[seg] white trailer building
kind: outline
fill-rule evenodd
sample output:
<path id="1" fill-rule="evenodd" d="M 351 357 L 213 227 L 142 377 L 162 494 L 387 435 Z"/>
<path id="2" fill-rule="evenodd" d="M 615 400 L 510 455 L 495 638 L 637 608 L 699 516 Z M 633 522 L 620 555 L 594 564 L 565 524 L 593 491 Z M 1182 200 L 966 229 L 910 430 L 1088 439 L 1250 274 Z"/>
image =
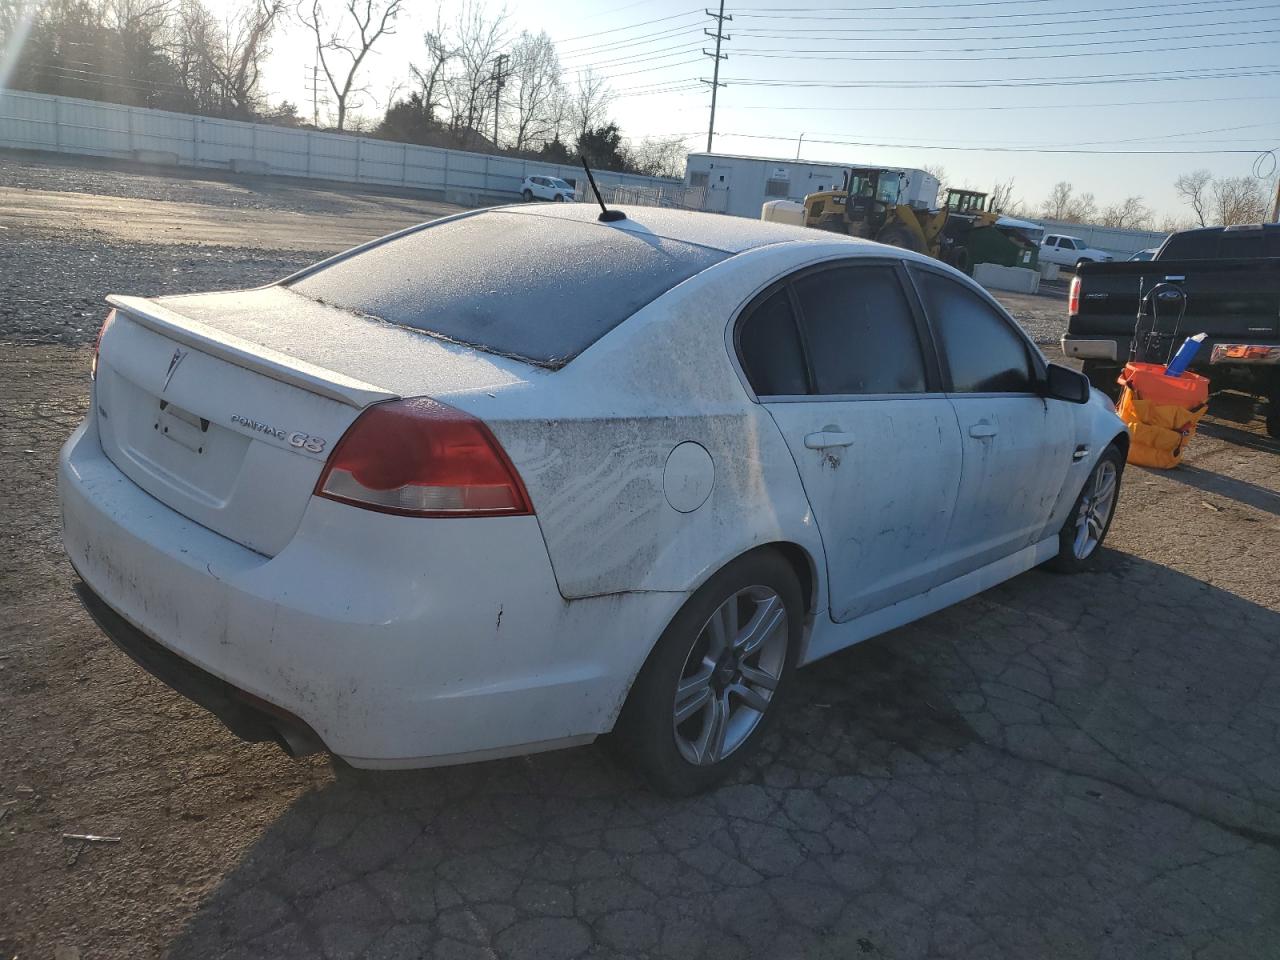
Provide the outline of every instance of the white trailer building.
<path id="1" fill-rule="evenodd" d="M 686 169 L 686 186 L 692 190 L 706 189 L 703 210 L 759 219 L 765 201 L 784 199 L 802 201 L 807 194 L 842 187 L 845 172 L 852 166 L 875 166 L 867 163 L 846 164 L 786 160 L 704 152 L 688 154 Z M 917 206 L 935 206 L 938 180 L 921 170 L 885 167 L 906 175 L 902 193 L 902 202 Z"/>

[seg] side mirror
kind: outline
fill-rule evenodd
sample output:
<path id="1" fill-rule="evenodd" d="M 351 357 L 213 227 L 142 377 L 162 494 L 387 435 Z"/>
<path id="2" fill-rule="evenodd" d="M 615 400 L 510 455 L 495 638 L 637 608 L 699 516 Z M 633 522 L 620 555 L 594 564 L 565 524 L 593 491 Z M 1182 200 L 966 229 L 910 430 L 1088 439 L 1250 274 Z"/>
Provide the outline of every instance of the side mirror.
<path id="1" fill-rule="evenodd" d="M 1082 404 L 1087 403 L 1090 397 L 1091 385 L 1089 379 L 1083 374 L 1073 369 L 1050 362 L 1047 367 L 1045 380 L 1042 385 L 1044 395 L 1049 398 Z"/>

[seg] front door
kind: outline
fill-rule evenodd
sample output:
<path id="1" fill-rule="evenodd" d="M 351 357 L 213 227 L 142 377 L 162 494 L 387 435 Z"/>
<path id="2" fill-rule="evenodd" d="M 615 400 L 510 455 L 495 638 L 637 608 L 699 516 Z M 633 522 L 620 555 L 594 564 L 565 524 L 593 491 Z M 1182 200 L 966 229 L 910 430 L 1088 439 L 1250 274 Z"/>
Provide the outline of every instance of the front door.
<path id="1" fill-rule="evenodd" d="M 1074 434 L 1071 412 L 1065 402 L 1042 397 L 1038 391 L 1039 371 L 1030 344 L 1011 319 L 972 288 L 936 270 L 913 267 L 913 273 L 938 344 L 944 370 L 948 377 L 948 395 L 956 414 L 963 453 L 962 479 L 945 553 L 960 560 L 960 572 L 969 572 L 1027 547 L 1042 537 L 1072 461 Z"/>
<path id="2" fill-rule="evenodd" d="M 922 592 L 939 583 L 944 565 L 940 559 L 959 486 L 962 454 L 953 405 L 937 388 L 935 364 L 922 349 L 920 317 L 914 312 L 904 286 L 906 278 L 900 263 L 886 261 L 855 265 L 841 263 L 803 272 L 770 294 L 745 316 L 738 338 L 744 369 L 785 439 L 796 465 L 825 548 L 832 620 L 846 621 Z M 790 364 L 791 373 L 768 378 L 759 371 Z M 796 347 L 786 346 L 799 330 Z"/>

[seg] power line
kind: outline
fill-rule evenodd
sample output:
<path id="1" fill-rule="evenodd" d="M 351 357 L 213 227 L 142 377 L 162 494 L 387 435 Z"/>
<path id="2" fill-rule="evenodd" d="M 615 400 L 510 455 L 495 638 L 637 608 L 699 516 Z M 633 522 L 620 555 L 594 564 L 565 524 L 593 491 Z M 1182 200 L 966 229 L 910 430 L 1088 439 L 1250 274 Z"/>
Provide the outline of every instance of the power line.
<path id="1" fill-rule="evenodd" d="M 906 16 L 907 11 L 943 7 L 950 10 L 959 7 L 982 6 L 991 4 L 943 3 L 935 4 L 883 7 L 780 8 L 750 7 L 739 8 L 740 15 L 745 18 L 775 19 L 782 13 L 795 20 L 861 20 L 878 21 L 884 18 L 866 15 L 879 11 L 892 11 L 896 20 L 933 20 L 939 18 L 938 13 L 922 17 Z M 1124 15 L 1119 19 L 1135 19 L 1164 16 L 1171 10 L 1189 7 L 1211 7 L 1217 9 L 1203 12 L 1214 12 L 1233 3 L 1245 3 L 1251 0 L 1183 0 L 1183 2 L 1143 4 L 1120 8 L 1115 5 L 1099 8 L 1033 11 L 1017 13 L 947 16 L 948 20 L 972 20 L 1015 19 L 1038 16 L 1050 16 L 1075 18 L 1082 14 L 1097 12 L 1111 13 L 1122 9 L 1135 10 L 1158 10 L 1162 13 Z M 1026 2 L 1051 2 L 1051 0 L 1026 0 Z M 1197 11 L 1186 11 L 1185 15 L 1198 15 Z M 852 11 L 846 15 L 832 11 Z M 1223 12 L 1241 12 L 1239 8 Z M 802 15 L 811 11 L 815 13 L 811 16 Z"/>
<path id="2" fill-rule="evenodd" d="M 701 10 L 696 8 L 683 13 L 639 22 L 620 27 L 569 37 L 561 38 L 559 42 L 568 43 L 579 40 L 611 33 L 621 32 L 652 24 L 701 15 Z"/>
<path id="3" fill-rule="evenodd" d="M 745 47 L 743 51 L 755 53 L 793 53 L 806 55 L 836 53 L 895 53 L 922 52 L 927 54 L 953 52 L 1001 52 L 1017 50 L 1054 50 L 1067 47 L 1094 46 L 1110 46 L 1128 43 L 1140 43 L 1175 42 L 1180 40 L 1226 38 L 1278 32 L 1274 29 L 1262 30 L 1253 29 L 1259 24 L 1280 23 L 1280 16 L 1253 20 L 1248 30 L 1207 33 L 1200 32 L 1201 27 L 1220 26 L 1216 24 L 1199 25 L 1189 36 L 1124 37 L 1108 40 L 1087 40 L 1064 42 L 1061 34 L 1035 34 L 1019 37 L 1003 37 L 998 40 L 1053 39 L 1050 44 L 1011 44 L 937 48 L 922 50 L 874 47 L 864 49 L 841 47 L 798 48 L 794 47 Z M 967 44 L 974 41 L 964 38 L 847 38 L 850 43 L 922 43 L 959 41 Z M 1109 29 L 1071 34 L 1075 37 L 1098 33 L 1109 37 L 1117 31 Z M 1188 29 L 1179 25 L 1168 29 Z"/>
<path id="4" fill-rule="evenodd" d="M 1011 148 L 1045 148 L 1099 146 L 1119 144 L 1144 143 L 1155 141 L 1175 139 L 1179 140 L 1209 134 L 1259 128 L 1280 126 L 1280 121 L 1267 121 L 1269 122 L 1214 128 L 1210 129 L 1116 139 L 1085 141 L 1074 139 L 1066 142 L 1054 141 L 1007 141 L 999 145 Z M 984 144 L 991 144 L 990 137 L 970 140 L 948 138 L 947 145 Z M 827 136 L 840 137 L 845 134 L 829 131 L 806 131 L 804 135 L 807 138 Z M 1217 140 L 1213 143 L 1236 142 Z M 789 139 L 795 139 L 797 135 L 792 135 Z M 779 139 L 788 139 L 784 136 Z"/>
<path id="5" fill-rule="evenodd" d="M 1246 154 L 1255 155 L 1261 152 L 1258 148 L 1226 149 L 1158 150 L 1133 149 L 1127 150 L 1090 150 L 1075 148 L 1049 148 L 982 146 L 967 146 L 913 143 L 880 143 L 865 141 L 812 139 L 805 142 L 845 146 L 852 146 L 891 149 L 909 149 L 1009 153 L 1041 153 L 1104 156 L 1111 155 L 1185 155 L 1208 154 Z M 722 136 L 775 141 L 790 141 L 796 138 L 779 135 L 722 133 Z"/>
<path id="6" fill-rule="evenodd" d="M 563 51 L 562 55 L 567 58 L 577 57 L 585 54 L 592 54 L 635 46 L 641 46 L 683 34 L 688 35 L 697 25 L 687 25 L 668 29 L 651 34 L 593 45 L 581 48 L 577 50 Z"/>
<path id="7" fill-rule="evenodd" d="M 1062 27 L 1068 25 L 1065 21 L 1036 21 L 1005 26 L 988 24 L 917 27 L 829 27 L 817 26 L 792 28 L 778 27 L 743 27 L 738 31 L 744 35 L 784 38 L 796 34 L 819 34 L 814 37 L 798 37 L 794 39 L 841 39 L 834 34 L 851 33 L 903 33 L 1007 30 L 1034 27 Z M 1198 28 L 1210 26 L 1243 26 L 1253 21 L 1247 20 L 1229 20 L 1210 23 L 1179 23 L 1162 26 L 1141 26 L 1142 31 Z M 1155 19 L 1168 19 L 1166 14 L 1089 17 L 1087 23 L 1092 23 Z M 1223 11 L 1234 14 L 1258 11 L 1274 11 L 1274 4 L 1260 4 L 1253 6 Z M 1184 16 L 1210 15 L 1219 11 L 1187 12 Z M 1082 13 L 1107 12 L 1112 8 L 1096 8 Z M 1017 39 L 1016 35 L 993 39 Z M 1061 34 L 1043 34 L 1036 36 L 1051 37 Z M 1109 31 L 1083 31 L 1087 33 L 1113 32 Z"/>
<path id="8" fill-rule="evenodd" d="M 803 79 L 791 80 L 766 80 L 746 78 L 728 78 L 728 82 L 747 86 L 842 89 L 960 89 L 1083 86 L 1118 83 L 1166 82 L 1184 80 L 1229 79 L 1280 75 L 1280 67 L 1270 64 L 1255 64 L 1223 68 L 1196 68 L 1189 70 L 1158 72 L 1152 71 L 1086 75 L 1045 79 L 1038 77 L 1021 77 L 948 81 L 878 80 L 828 81 Z"/>
<path id="9" fill-rule="evenodd" d="M 657 53 L 638 53 L 624 58 L 605 60 L 587 64 L 574 65 L 571 69 L 576 70 L 584 70 L 597 69 L 613 66 L 628 66 L 636 64 L 691 54 L 703 45 L 699 42 L 695 42 L 664 49 L 671 52 Z"/>
<path id="10" fill-rule="evenodd" d="M 1114 102 L 1081 102 L 1050 104 L 999 105 L 879 106 L 863 106 L 853 107 L 843 106 L 781 105 L 745 105 L 734 109 L 743 110 L 774 110 L 804 112 L 816 111 L 833 112 L 954 112 L 1031 110 L 1038 111 L 1061 109 L 1090 109 L 1141 106 L 1178 105 L 1208 103 L 1238 102 L 1256 100 L 1280 100 L 1280 96 L 1258 95 L 1208 98 L 1176 98 L 1172 99 Z"/>
<path id="11" fill-rule="evenodd" d="M 1146 55 L 1160 53 L 1245 47 L 1274 44 L 1280 41 L 1274 37 L 1266 40 L 1236 41 L 1217 44 L 1197 43 L 1191 45 L 1145 49 L 1089 51 L 1058 53 L 1006 55 L 996 58 L 987 56 L 965 57 L 937 56 L 935 51 L 927 51 L 930 60 L 936 62 L 967 63 L 985 63 L 996 59 L 1004 61 L 1042 60 L 1091 57 Z M 891 50 L 887 51 L 874 51 L 876 55 L 866 56 L 870 51 L 850 51 L 854 56 L 813 55 L 809 53 L 778 54 L 743 51 L 740 55 L 748 58 L 794 60 L 829 62 L 916 62 L 923 52 L 907 50 Z M 1253 31 L 1254 34 L 1276 34 L 1279 30 Z M 908 54 L 905 56 L 879 56 L 881 52 Z M 1094 47 L 1100 44 L 1080 44 Z"/>

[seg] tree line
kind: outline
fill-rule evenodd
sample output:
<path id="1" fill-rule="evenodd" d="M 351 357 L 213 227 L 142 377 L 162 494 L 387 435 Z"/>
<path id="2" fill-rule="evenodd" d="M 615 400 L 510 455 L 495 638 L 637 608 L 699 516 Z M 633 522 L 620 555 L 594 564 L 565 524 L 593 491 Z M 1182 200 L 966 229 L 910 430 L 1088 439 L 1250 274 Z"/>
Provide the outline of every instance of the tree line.
<path id="1" fill-rule="evenodd" d="M 989 196 L 989 208 L 1012 217 L 1037 217 L 1053 221 L 1094 225 L 1119 229 L 1150 230 L 1166 233 L 1206 226 L 1224 226 L 1264 222 L 1270 219 L 1278 182 L 1274 175 L 1269 179 L 1254 176 L 1216 177 L 1206 168 L 1179 175 L 1174 184 L 1176 194 L 1191 210 L 1193 217 L 1168 215 L 1157 220 L 1154 212 L 1138 194 L 1108 205 L 1100 205 L 1092 192 L 1078 192 L 1070 181 L 1059 181 L 1037 206 L 1014 197 L 1014 179 L 995 184 Z M 948 184 L 946 170 L 938 165 L 922 168 L 940 180 L 939 202 L 943 202 Z"/>
<path id="2" fill-rule="evenodd" d="M 24 34 L 7 83 L 10 88 L 216 117 L 340 131 L 399 141 L 572 163 L 581 155 L 600 168 L 664 176 L 682 176 L 685 148 L 679 138 L 628 140 L 611 114 L 613 95 L 606 81 L 591 70 L 566 71 L 548 34 L 514 30 L 506 11 L 490 12 L 480 0 L 467 0 L 450 22 L 441 18 L 423 35 L 421 51 L 389 94 L 380 117 L 363 112 L 373 98 L 369 84 L 370 56 L 383 38 L 395 33 L 406 0 L 243 0 L 220 18 L 199 0 L 0 0 L 0 50 L 17 34 Z M 315 52 L 316 101 L 333 107 L 333 121 L 292 101 L 269 102 L 260 77 L 275 35 L 290 20 L 304 29 Z"/>

